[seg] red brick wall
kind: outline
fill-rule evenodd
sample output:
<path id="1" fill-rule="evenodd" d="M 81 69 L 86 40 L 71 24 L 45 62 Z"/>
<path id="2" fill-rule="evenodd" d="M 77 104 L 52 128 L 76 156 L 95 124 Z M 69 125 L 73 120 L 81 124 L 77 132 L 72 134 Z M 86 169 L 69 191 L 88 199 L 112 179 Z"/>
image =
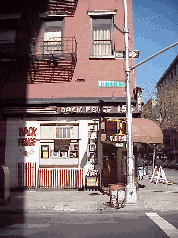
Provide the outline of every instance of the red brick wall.
<path id="1" fill-rule="evenodd" d="M 123 0 L 93 0 L 89 1 L 85 0 L 79 0 L 78 2 L 76 11 L 73 17 L 65 17 L 65 25 L 64 36 L 66 37 L 75 36 L 78 44 L 77 58 L 77 62 L 72 81 L 70 82 L 49 83 L 27 84 L 26 85 L 27 79 L 28 60 L 26 61 L 21 60 L 21 63 L 17 63 L 9 72 L 11 71 L 9 79 L 4 81 L 6 82 L 1 92 L 0 98 L 50 98 L 79 97 L 108 97 L 113 96 L 125 97 L 125 88 L 98 88 L 98 81 L 117 80 L 125 80 L 124 64 L 125 65 L 124 59 L 89 59 L 90 55 L 90 16 L 88 16 L 87 11 L 100 10 L 106 10 L 117 9 L 117 13 L 114 17 L 114 21 L 122 30 L 124 27 L 124 11 Z M 38 19 L 38 13 L 32 15 L 32 17 L 28 14 L 29 12 L 27 8 L 26 16 L 28 21 L 28 26 L 24 19 L 23 13 L 21 20 L 19 18 L 18 31 L 17 37 L 22 37 L 21 42 L 22 46 L 24 39 L 29 39 L 28 28 L 31 28 L 31 38 L 35 35 L 39 35 L 40 29 L 41 19 Z M 115 50 L 124 50 L 124 36 L 118 30 L 114 29 L 114 40 Z M 131 0 L 128 0 L 128 9 L 130 37 L 129 44 L 130 51 L 134 49 L 133 42 L 132 15 L 132 5 Z M 135 79 L 134 72 L 131 72 L 131 86 L 132 92 L 135 87 Z M 85 79 L 85 82 L 77 82 L 77 79 Z M 135 64 L 133 59 L 130 61 L 131 65 Z"/>
<path id="2" fill-rule="evenodd" d="M 63 97 L 83 97 L 102 96 L 102 97 L 114 95 L 124 97 L 125 95 L 125 88 L 98 88 L 98 81 L 113 80 L 124 80 L 125 76 L 124 69 L 124 65 L 125 63 L 123 59 L 107 59 L 103 60 L 95 59 L 89 59 L 90 53 L 90 16 L 88 16 L 87 11 L 117 9 L 117 13 L 114 17 L 114 22 L 123 29 L 124 27 L 124 12 L 123 1 L 109 1 L 97 0 L 85 1 L 79 0 L 78 3 L 75 15 L 72 17 L 65 18 L 65 31 L 64 35 L 67 37 L 71 36 L 75 36 L 78 44 L 77 59 L 77 63 L 72 81 L 52 84 L 44 84 L 27 85 L 27 97 L 32 98 L 43 97 L 52 97 L 56 98 Z M 124 50 L 124 36 L 114 28 L 114 36 L 115 50 Z M 131 0 L 128 1 L 129 21 L 130 38 L 129 46 L 130 50 L 133 50 L 133 36 L 132 21 Z M 133 72 L 131 72 L 132 86 L 132 91 L 135 87 L 135 80 Z M 85 79 L 85 82 L 77 82 L 77 79 L 81 79 Z M 131 66 L 135 63 L 131 60 Z"/>

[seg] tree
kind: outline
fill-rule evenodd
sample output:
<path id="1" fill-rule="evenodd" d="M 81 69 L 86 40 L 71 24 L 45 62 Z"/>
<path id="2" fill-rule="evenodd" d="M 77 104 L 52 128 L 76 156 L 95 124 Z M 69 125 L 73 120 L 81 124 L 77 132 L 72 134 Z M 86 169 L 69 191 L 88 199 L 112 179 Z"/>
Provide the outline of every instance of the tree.
<path id="1" fill-rule="evenodd" d="M 176 80 L 174 83 L 166 85 L 156 92 L 155 95 L 152 95 L 153 98 L 149 99 L 145 104 L 142 112 L 141 117 L 149 119 L 155 121 L 162 129 L 173 128 L 177 129 L 178 127 L 178 83 Z"/>
<path id="2" fill-rule="evenodd" d="M 159 125 L 163 132 L 164 142 L 165 147 L 170 147 L 170 151 L 171 150 L 173 149 L 174 153 L 174 157 L 175 157 L 175 153 L 176 147 L 178 144 L 176 138 L 178 134 L 178 82 L 174 80 L 174 82 L 168 84 L 162 83 L 161 86 L 157 87 L 157 91 L 154 95 L 155 99 L 150 99 L 145 103 L 141 117 L 146 118 L 155 122 Z"/>
<path id="3" fill-rule="evenodd" d="M 164 129 L 171 128 L 173 129 L 177 129 L 178 127 L 178 85 L 177 80 L 176 82 L 170 85 L 164 86 L 161 90 L 161 92 L 158 91 L 157 96 L 157 100 L 159 108 L 159 112 L 160 118 L 159 123 L 161 128 Z"/>

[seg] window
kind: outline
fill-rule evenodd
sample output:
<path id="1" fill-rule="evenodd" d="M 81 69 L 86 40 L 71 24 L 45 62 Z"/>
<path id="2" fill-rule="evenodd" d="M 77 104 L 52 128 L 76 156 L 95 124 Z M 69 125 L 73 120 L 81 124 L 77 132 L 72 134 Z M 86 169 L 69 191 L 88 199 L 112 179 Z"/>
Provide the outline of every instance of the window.
<path id="1" fill-rule="evenodd" d="M 176 74 L 176 65 L 174 68 L 174 77 Z"/>
<path id="2" fill-rule="evenodd" d="M 112 14 L 101 15 L 91 14 L 93 13 L 89 13 L 87 14 L 92 15 L 90 20 L 91 24 L 91 58 L 93 57 L 95 58 L 100 57 L 107 58 L 111 57 L 112 59 L 114 56 L 114 50 L 113 31 L 113 14 L 116 14 L 115 12 Z"/>
<path id="3" fill-rule="evenodd" d="M 69 139 L 70 137 L 70 127 L 57 127 L 56 130 L 56 138 L 57 138 L 60 139 L 58 138 L 63 139 Z"/>
<path id="4" fill-rule="evenodd" d="M 8 56 L 9 54 L 9 56 L 13 54 L 15 49 L 15 43 L 16 35 L 16 31 L 14 30 L 0 30 L 0 51 L 3 56 Z"/>
<path id="5" fill-rule="evenodd" d="M 43 33 L 42 31 L 43 37 L 43 54 L 46 55 L 61 55 L 62 53 L 63 47 L 62 49 L 63 39 L 63 19 L 60 20 L 54 21 L 45 21 L 43 25 Z"/>
<path id="6" fill-rule="evenodd" d="M 16 35 L 16 31 L 18 24 L 18 20 L 20 17 L 21 16 L 17 14 L 16 16 L 14 13 L 12 17 L 12 14 L 6 15 L 1 14 L 0 19 L 0 49 L 1 57 L 3 57 L 3 59 L 12 59 L 14 51 L 15 51 Z"/>
<path id="7" fill-rule="evenodd" d="M 173 72 L 171 72 L 171 79 L 173 79 Z"/>

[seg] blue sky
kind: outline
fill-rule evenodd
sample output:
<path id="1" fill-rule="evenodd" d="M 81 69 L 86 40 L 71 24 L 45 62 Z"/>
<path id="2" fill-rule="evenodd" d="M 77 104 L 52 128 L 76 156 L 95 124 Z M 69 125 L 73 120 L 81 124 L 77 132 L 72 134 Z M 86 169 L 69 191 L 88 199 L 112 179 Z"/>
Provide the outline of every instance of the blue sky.
<path id="1" fill-rule="evenodd" d="M 140 58 L 134 60 L 136 64 L 154 54 L 166 47 L 178 41 L 178 2 L 177 0 L 132 0 L 133 16 L 134 38 L 134 49 L 140 51 Z M 136 81 L 136 86 L 144 88 L 143 96 L 143 100 L 145 101 L 152 97 L 152 93 L 157 82 L 173 60 L 178 53 L 178 45 L 159 55 L 135 69 Z M 166 15 L 154 18 L 144 21 L 136 21 L 142 19 L 157 16 L 157 15 L 168 14 Z M 167 28 L 161 30 L 155 31 L 154 30 L 168 26 L 175 25 L 173 24 L 177 24 L 177 25 Z M 149 31 L 154 31 L 154 32 L 136 36 Z"/>

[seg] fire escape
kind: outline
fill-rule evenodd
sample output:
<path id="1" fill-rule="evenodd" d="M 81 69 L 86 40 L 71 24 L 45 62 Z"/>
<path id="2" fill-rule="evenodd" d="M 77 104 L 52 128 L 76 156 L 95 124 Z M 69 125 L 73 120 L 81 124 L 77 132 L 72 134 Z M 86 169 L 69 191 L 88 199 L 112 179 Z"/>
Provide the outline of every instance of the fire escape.
<path id="1" fill-rule="evenodd" d="M 31 62 L 29 72 L 27 78 L 28 83 L 39 83 L 43 82 L 48 83 L 53 83 L 63 81 L 71 81 L 72 79 L 77 60 L 77 45 L 75 37 L 50 37 L 48 40 L 35 38 L 31 39 Z M 49 0 L 47 7 L 47 11 L 43 15 L 47 17 L 49 16 L 62 15 L 66 17 L 70 17 L 74 16 L 76 9 L 78 0 Z"/>
<path id="2" fill-rule="evenodd" d="M 59 12 L 67 13 L 67 16 L 74 16 L 76 9 L 78 1 L 79 0 L 49 0 L 48 6 L 48 10 L 47 12 L 52 14 L 56 12 L 56 13 Z"/>
<path id="3" fill-rule="evenodd" d="M 30 38 L 30 49 L 25 49 L 25 44 L 14 41 L 16 40 L 0 42 L 0 57 L 1 65 L 4 64 L 4 72 L 5 73 L 1 72 L 1 78 L 0 91 L 3 86 L 7 82 L 10 75 L 13 71 L 15 64 L 20 58 L 24 59 L 24 57 L 28 56 L 30 61 L 29 68 L 27 75 L 27 83 L 31 84 L 34 83 L 51 83 L 71 81 L 73 76 L 74 71 L 77 61 L 77 45 L 75 37 L 52 37 L 47 40 L 36 38 Z M 49 0 L 47 7 L 47 11 L 42 15 L 46 15 L 46 17 L 57 16 L 61 16 L 70 17 L 74 16 L 76 9 L 78 0 Z"/>
<path id="4" fill-rule="evenodd" d="M 28 83 L 39 83 L 43 82 L 48 83 L 53 83 L 61 81 L 71 81 L 73 75 L 77 60 L 77 46 L 76 41 L 74 37 L 69 37 L 59 38 L 51 38 L 47 41 L 36 39 L 32 39 L 31 48 L 31 62 L 29 72 L 27 76 Z"/>

